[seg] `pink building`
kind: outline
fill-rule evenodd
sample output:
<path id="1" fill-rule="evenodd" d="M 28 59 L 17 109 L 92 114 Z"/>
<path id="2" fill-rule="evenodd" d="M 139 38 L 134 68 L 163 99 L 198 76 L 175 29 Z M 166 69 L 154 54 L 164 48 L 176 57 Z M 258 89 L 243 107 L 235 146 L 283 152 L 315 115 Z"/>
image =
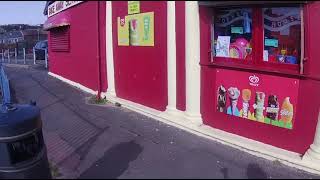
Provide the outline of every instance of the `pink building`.
<path id="1" fill-rule="evenodd" d="M 48 19 L 44 26 L 49 32 L 49 74 L 90 93 L 105 97 L 113 102 L 118 102 L 131 109 L 152 117 L 175 125 L 188 130 L 229 144 L 267 158 L 276 158 L 288 162 L 292 165 L 311 171 L 320 171 L 320 130 L 317 131 L 320 102 L 320 61 L 317 60 L 320 54 L 316 47 L 320 40 L 319 2 L 287 1 L 272 2 L 268 1 L 241 1 L 235 6 L 233 1 L 131 1 L 107 2 L 57 1 L 48 7 Z"/>

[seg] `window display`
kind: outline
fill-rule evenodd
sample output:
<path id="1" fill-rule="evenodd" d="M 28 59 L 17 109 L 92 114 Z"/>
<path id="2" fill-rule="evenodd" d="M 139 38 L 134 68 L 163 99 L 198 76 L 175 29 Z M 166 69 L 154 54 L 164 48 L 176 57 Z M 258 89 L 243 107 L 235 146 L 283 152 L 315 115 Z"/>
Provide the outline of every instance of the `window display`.
<path id="1" fill-rule="evenodd" d="M 235 58 L 242 59 L 247 59 L 252 51 L 251 45 L 252 35 L 252 9 L 240 8 L 242 9 L 220 9 L 216 11 L 214 21 L 214 46 L 213 46 L 216 58 L 217 57 Z"/>
<path id="2" fill-rule="evenodd" d="M 211 62 L 225 65 L 229 63 L 233 66 L 237 64 L 243 65 L 249 68 L 258 68 L 262 70 L 272 70 L 292 73 L 301 72 L 301 67 L 299 66 L 301 57 L 301 32 L 302 34 L 301 25 L 301 16 L 302 10 L 300 6 L 292 6 L 290 7 L 272 7 L 264 8 L 260 7 L 232 8 L 217 8 L 213 10 L 213 22 L 211 27 L 212 37 L 211 45 L 212 51 Z"/>
<path id="3" fill-rule="evenodd" d="M 282 7 L 280 8 L 263 8 L 264 32 L 264 49 L 268 55 L 263 59 L 266 61 L 279 63 L 298 64 L 300 58 L 301 32 L 301 26 L 300 7 Z"/>

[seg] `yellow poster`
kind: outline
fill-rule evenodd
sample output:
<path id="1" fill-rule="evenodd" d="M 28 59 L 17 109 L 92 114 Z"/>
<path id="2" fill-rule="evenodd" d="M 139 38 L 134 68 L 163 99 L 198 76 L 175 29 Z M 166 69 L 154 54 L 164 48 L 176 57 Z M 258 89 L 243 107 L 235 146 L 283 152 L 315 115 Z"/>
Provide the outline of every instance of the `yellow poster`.
<path id="1" fill-rule="evenodd" d="M 147 13 L 143 13 L 139 14 L 129 15 L 122 19 L 118 17 L 118 45 L 121 46 L 129 46 L 127 45 L 136 46 L 154 46 L 154 12 L 149 12 Z"/>
<path id="2" fill-rule="evenodd" d="M 122 18 L 118 17 L 117 19 L 118 29 L 118 45 L 121 46 L 129 46 L 129 27 L 127 21 L 126 23 L 126 18 Z"/>
<path id="3" fill-rule="evenodd" d="M 128 13 L 129 15 L 132 14 L 140 13 L 140 1 L 128 1 Z"/>

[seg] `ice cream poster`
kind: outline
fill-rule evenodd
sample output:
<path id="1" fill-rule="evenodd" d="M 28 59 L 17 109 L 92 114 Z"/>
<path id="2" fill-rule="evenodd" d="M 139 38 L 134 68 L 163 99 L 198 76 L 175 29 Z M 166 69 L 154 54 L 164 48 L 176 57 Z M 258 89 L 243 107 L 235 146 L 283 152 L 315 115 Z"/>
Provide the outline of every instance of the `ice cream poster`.
<path id="1" fill-rule="evenodd" d="M 118 17 L 117 21 L 118 25 L 118 45 L 121 46 L 154 46 L 154 12 L 149 12 L 147 13 L 135 14 L 126 16 L 122 18 Z"/>
<path id="2" fill-rule="evenodd" d="M 248 120 L 255 121 L 287 129 L 293 129 L 294 121 L 297 109 L 297 101 L 299 85 L 299 80 L 288 78 L 254 73 L 234 71 L 230 70 L 218 69 L 216 72 L 216 83 L 215 87 L 216 97 L 215 110 L 228 115 L 244 118 Z"/>

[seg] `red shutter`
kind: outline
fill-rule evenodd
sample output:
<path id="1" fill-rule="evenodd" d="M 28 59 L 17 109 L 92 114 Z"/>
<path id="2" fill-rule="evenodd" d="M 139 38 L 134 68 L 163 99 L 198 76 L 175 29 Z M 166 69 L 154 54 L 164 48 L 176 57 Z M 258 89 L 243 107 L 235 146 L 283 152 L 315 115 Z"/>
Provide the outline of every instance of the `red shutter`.
<path id="1" fill-rule="evenodd" d="M 52 51 L 55 52 L 69 52 L 70 48 L 70 39 L 69 26 L 65 26 L 63 27 L 55 28 L 50 31 L 50 46 Z"/>

